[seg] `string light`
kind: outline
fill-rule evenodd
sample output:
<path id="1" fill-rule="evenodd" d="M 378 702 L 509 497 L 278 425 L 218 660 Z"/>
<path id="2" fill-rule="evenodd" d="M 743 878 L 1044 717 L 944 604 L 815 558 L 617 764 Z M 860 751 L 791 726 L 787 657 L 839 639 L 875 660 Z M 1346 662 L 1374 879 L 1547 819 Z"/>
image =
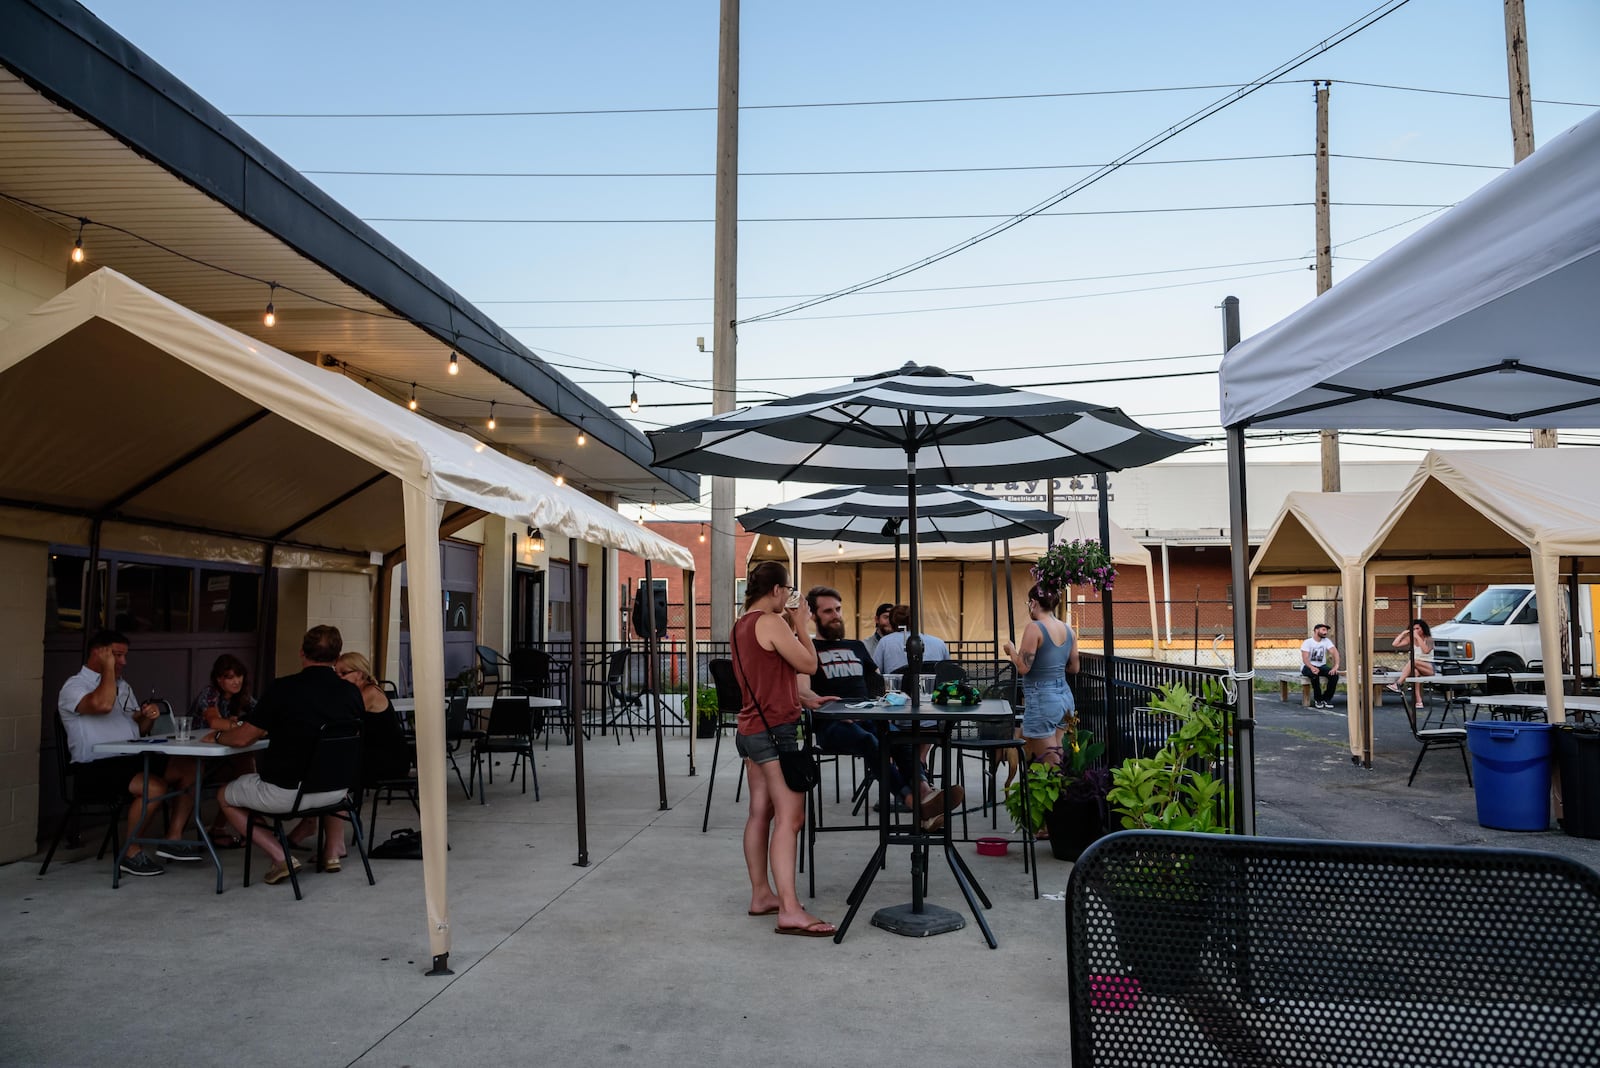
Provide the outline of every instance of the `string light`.
<path id="1" fill-rule="evenodd" d="M 652 512 L 657 512 L 658 510 L 657 502 L 653 493 L 652 495 L 652 499 L 650 503 L 650 508 Z"/>
<path id="2" fill-rule="evenodd" d="M 837 543 L 837 552 L 839 555 L 843 555 L 844 551 L 842 543 Z"/>
<path id="3" fill-rule="evenodd" d="M 558 464 L 554 481 L 557 486 L 565 486 L 565 481 L 561 466 Z"/>
<path id="4" fill-rule="evenodd" d="M 639 410 L 639 403 L 637 391 L 637 385 L 638 371 L 632 371 L 632 391 L 630 395 L 629 404 L 630 412 L 636 414 Z"/>
<path id="5" fill-rule="evenodd" d="M 453 376 L 459 374 L 458 354 L 452 349 L 449 359 L 448 368 L 448 373 Z"/>
<path id="6" fill-rule="evenodd" d="M 76 264 L 84 263 L 85 255 L 83 247 L 83 230 L 89 220 L 79 217 L 79 228 L 74 246 L 70 255 L 71 261 Z"/>
<path id="7" fill-rule="evenodd" d="M 703 545 L 706 541 L 706 534 L 705 525 L 702 523 L 699 535 L 699 542 Z"/>
<path id="8" fill-rule="evenodd" d="M 418 402 L 416 394 L 416 384 L 414 381 L 411 385 L 411 393 L 408 406 L 411 411 L 416 411 L 418 408 Z"/>
<path id="9" fill-rule="evenodd" d="M 275 295 L 276 283 L 272 281 L 269 285 L 269 299 L 263 317 L 263 324 L 269 328 L 276 326 L 276 319 L 273 296 Z"/>
<path id="10" fill-rule="evenodd" d="M 587 445 L 587 439 L 583 423 L 583 417 L 579 416 L 579 428 L 577 438 L 577 445 L 581 447 Z"/>
<path id="11" fill-rule="evenodd" d="M 487 429 L 492 431 L 496 429 L 496 421 L 494 413 L 495 407 L 495 402 L 491 400 L 487 425 Z"/>

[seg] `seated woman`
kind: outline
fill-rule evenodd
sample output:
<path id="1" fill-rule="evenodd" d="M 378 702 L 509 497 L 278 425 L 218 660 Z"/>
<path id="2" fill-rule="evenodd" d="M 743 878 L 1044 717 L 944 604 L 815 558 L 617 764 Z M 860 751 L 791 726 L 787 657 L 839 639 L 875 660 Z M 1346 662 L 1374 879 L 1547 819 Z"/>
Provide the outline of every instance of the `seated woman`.
<path id="1" fill-rule="evenodd" d="M 208 730 L 228 730 L 238 725 L 256 703 L 248 688 L 248 668 L 241 659 L 231 654 L 223 654 L 215 660 L 210 673 L 210 683 L 192 702 L 189 713 L 193 725 L 199 724 Z M 254 769 L 254 758 L 249 754 L 238 754 L 227 758 L 211 761 L 207 769 L 208 782 L 219 787 Z M 230 849 L 242 846 L 244 840 L 228 826 L 219 813 L 208 833 L 218 848 Z"/>
<path id="2" fill-rule="evenodd" d="M 1402 632 L 1393 639 L 1392 648 L 1409 650 L 1411 657 L 1395 682 L 1385 687 L 1391 691 L 1403 694 L 1402 684 L 1408 679 L 1435 675 L 1433 663 L 1433 642 L 1429 625 L 1421 617 L 1413 620 L 1408 630 Z M 1413 682 L 1415 709 L 1424 708 L 1421 684 Z"/>
<path id="3" fill-rule="evenodd" d="M 380 781 L 406 778 L 415 761 L 414 746 L 406 737 L 399 716 L 388 695 L 374 678 L 370 662 L 366 656 L 357 652 L 345 652 L 335 662 L 335 673 L 360 689 L 366 713 L 362 723 L 362 785 L 367 788 Z M 337 857 L 324 861 L 324 870 L 339 871 L 339 858 L 346 854 L 341 841 Z"/>

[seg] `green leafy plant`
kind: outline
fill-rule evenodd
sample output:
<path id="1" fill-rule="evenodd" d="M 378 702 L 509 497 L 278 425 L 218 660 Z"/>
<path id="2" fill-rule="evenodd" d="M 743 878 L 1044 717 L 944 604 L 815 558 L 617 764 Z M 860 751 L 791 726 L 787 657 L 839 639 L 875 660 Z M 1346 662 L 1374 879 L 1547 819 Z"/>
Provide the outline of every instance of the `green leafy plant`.
<path id="1" fill-rule="evenodd" d="M 1171 715 L 1178 725 L 1161 750 L 1149 758 L 1130 758 L 1112 772 L 1113 785 L 1106 798 L 1126 829 L 1157 829 L 1227 834 L 1230 825 L 1223 803 L 1227 784 L 1213 775 L 1226 744 L 1223 714 L 1227 699 L 1220 681 L 1208 680 L 1197 697 L 1180 684 L 1164 685 L 1149 707 Z"/>
<path id="2" fill-rule="evenodd" d="M 1104 772 L 1093 766 L 1103 752 L 1105 743 L 1094 740 L 1090 732 L 1080 727 L 1077 717 L 1067 719 L 1058 761 L 1030 760 L 1019 778 L 1006 787 L 1004 801 L 1008 813 L 1018 827 L 1026 826 L 1035 831 L 1043 825 L 1044 817 L 1064 795 L 1069 799 L 1098 799 L 1104 795 L 1106 784 Z"/>
<path id="3" fill-rule="evenodd" d="M 1071 540 L 1057 543 L 1048 550 L 1030 571 L 1035 581 L 1051 587 L 1060 592 L 1071 586 L 1087 585 L 1098 591 L 1107 592 L 1113 589 L 1117 570 L 1105 549 L 1096 541 Z"/>

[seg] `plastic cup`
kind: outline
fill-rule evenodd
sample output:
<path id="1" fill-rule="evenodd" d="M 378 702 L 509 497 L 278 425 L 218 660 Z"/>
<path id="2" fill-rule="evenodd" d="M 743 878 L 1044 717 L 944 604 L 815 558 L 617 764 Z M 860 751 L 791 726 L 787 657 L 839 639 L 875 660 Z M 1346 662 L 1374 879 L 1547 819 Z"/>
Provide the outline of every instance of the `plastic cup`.
<path id="1" fill-rule="evenodd" d="M 920 695 L 924 700 L 931 699 L 934 691 L 936 675 L 931 673 L 924 673 L 918 675 L 919 685 L 919 691 Z"/>
<path id="2" fill-rule="evenodd" d="M 187 716 L 175 716 L 173 722 L 173 740 L 180 743 L 189 741 L 191 733 L 191 722 Z"/>
<path id="3" fill-rule="evenodd" d="M 885 673 L 883 677 L 885 682 L 886 692 L 900 692 L 902 678 L 902 674 L 898 673 Z"/>

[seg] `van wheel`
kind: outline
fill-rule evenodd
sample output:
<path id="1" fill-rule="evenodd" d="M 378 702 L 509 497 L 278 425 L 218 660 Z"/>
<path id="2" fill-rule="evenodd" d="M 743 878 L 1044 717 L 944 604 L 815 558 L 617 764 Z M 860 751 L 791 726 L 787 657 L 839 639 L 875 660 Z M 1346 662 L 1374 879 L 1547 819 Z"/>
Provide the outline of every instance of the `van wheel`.
<path id="1" fill-rule="evenodd" d="M 1506 671 L 1513 672 L 1521 672 L 1525 670 L 1525 666 L 1522 660 L 1514 654 L 1500 653 L 1492 655 L 1485 660 L 1482 666 L 1484 672 Z"/>

